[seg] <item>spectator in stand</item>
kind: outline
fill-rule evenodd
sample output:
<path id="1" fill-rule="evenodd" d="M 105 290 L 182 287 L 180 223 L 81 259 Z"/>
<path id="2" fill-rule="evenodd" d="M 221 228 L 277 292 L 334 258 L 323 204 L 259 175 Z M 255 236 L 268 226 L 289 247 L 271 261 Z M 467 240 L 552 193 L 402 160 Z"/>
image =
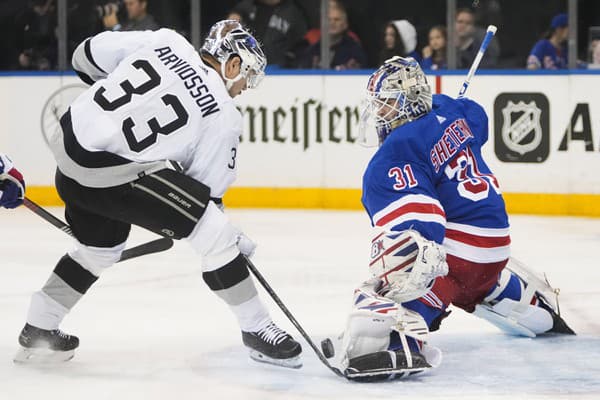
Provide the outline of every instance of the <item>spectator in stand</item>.
<path id="1" fill-rule="evenodd" d="M 231 10 L 228 18 L 239 20 L 250 28 L 262 44 L 269 65 L 277 65 L 281 67 L 290 67 L 296 63 L 297 46 L 301 44 L 307 29 L 306 19 L 300 8 L 291 0 L 243 0 Z"/>
<path id="2" fill-rule="evenodd" d="M 600 67 L 600 40 L 598 39 L 593 39 L 590 44 L 589 49 L 589 61 L 588 68 L 591 69 L 599 69 Z"/>
<path id="3" fill-rule="evenodd" d="M 329 18 L 329 32 L 331 56 L 331 61 L 328 67 L 336 70 L 357 69 L 364 67 L 367 63 L 367 57 L 360 43 L 349 34 L 348 16 L 345 8 L 340 2 L 330 2 L 328 20 Z M 299 65 L 302 68 L 321 68 L 321 63 L 320 53 L 321 51 L 321 40 L 308 47 Z"/>
<path id="4" fill-rule="evenodd" d="M 321 32 L 320 28 L 313 28 L 308 30 L 304 36 L 305 47 L 311 46 L 319 41 L 321 36 Z M 355 41 L 360 44 L 361 41 L 357 34 L 350 29 L 348 29 L 347 34 Z M 334 7 L 338 5 L 338 2 L 335 0 L 329 0 L 329 7 Z"/>
<path id="5" fill-rule="evenodd" d="M 30 0 L 24 13 L 16 17 L 18 30 L 21 33 L 17 35 L 19 43 L 18 68 L 28 70 L 47 70 L 51 69 L 56 65 L 57 55 L 57 44 L 55 30 L 57 22 L 57 18 L 54 4 L 54 0 Z"/>
<path id="6" fill-rule="evenodd" d="M 563 13 L 552 18 L 550 29 L 543 39 L 538 41 L 533 47 L 527 60 L 527 69 L 535 70 L 538 69 L 564 69 L 568 68 L 567 42 L 569 30 L 568 25 L 568 15 Z"/>
<path id="7" fill-rule="evenodd" d="M 102 18 L 104 26 L 107 30 L 120 31 L 132 31 L 155 30 L 159 29 L 159 25 L 155 21 L 153 16 L 147 13 L 148 0 L 124 0 L 128 18 L 122 25 L 119 21 L 118 16 L 119 7 L 118 3 L 108 3 L 102 7 L 104 7 L 104 17 Z"/>
<path id="8" fill-rule="evenodd" d="M 457 67 L 463 69 L 469 68 L 475 57 L 486 34 L 486 29 L 475 26 L 475 16 L 473 11 L 468 8 L 462 8 L 456 11 L 455 25 L 456 35 L 456 46 L 458 51 L 457 58 Z M 490 43 L 488 48 L 480 64 L 480 68 L 491 68 L 496 67 L 500 53 L 500 48 L 496 37 L 494 37 Z"/>
<path id="9" fill-rule="evenodd" d="M 420 62 L 421 58 L 415 50 L 417 46 L 417 33 L 415 28 L 408 20 L 395 20 L 386 24 L 383 39 L 383 47 L 380 53 L 379 60 L 380 65 L 394 56 L 411 57 Z"/>
<path id="10" fill-rule="evenodd" d="M 423 58 L 421 64 L 421 68 L 432 70 L 447 69 L 446 47 L 447 39 L 447 34 L 445 26 L 437 25 L 430 29 L 428 36 L 428 45 L 423 48 L 422 52 Z"/>

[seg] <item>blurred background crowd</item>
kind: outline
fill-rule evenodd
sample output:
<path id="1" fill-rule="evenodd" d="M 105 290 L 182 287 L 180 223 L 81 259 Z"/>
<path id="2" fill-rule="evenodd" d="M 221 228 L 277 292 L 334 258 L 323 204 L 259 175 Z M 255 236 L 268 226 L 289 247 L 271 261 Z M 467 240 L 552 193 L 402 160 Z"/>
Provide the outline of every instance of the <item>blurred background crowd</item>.
<path id="1" fill-rule="evenodd" d="M 499 30 L 479 68 L 504 69 L 564 69 L 568 67 L 568 49 L 576 49 L 576 68 L 600 68 L 600 8 L 600 0 L 576 0 L 576 17 L 568 18 L 569 0 L 425 0 L 413 1 L 391 0 L 310 0 L 0 0 L 0 70 L 60 70 L 61 44 L 66 60 L 82 39 L 105 30 L 124 31 L 169 28 L 176 30 L 196 44 L 203 37 L 214 22 L 224 18 L 237 19 L 250 28 L 264 45 L 270 68 L 335 69 L 371 69 L 393 55 L 411 56 L 420 61 L 425 69 L 469 68 L 489 24 L 497 25 Z M 329 47 L 328 62 L 322 62 L 321 41 Z M 448 7 L 454 7 L 452 26 L 448 26 Z M 573 32 L 569 33 L 569 22 L 577 21 Z M 327 27 L 328 35 L 322 37 L 321 27 Z M 569 47 L 569 37 L 577 40 Z M 326 15 L 326 23 L 322 22 L 321 15 Z M 66 35 L 59 35 L 61 26 Z"/>

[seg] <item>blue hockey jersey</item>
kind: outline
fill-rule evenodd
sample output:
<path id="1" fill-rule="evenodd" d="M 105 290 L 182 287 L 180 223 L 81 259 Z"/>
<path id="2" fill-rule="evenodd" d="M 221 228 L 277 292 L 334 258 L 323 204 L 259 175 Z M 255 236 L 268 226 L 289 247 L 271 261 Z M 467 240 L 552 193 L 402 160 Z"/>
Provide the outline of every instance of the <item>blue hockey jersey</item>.
<path id="1" fill-rule="evenodd" d="M 502 261 L 510 256 L 509 223 L 498 182 L 482 158 L 481 148 L 488 138 L 488 119 L 482 107 L 470 99 L 453 99 L 444 95 L 433 95 L 433 110 L 425 116 L 394 129 L 370 161 L 364 175 L 362 201 L 374 225 L 389 231 L 400 231 L 412 228 L 418 231 L 426 238 L 443 244 L 448 254 L 474 262 L 485 263 Z"/>

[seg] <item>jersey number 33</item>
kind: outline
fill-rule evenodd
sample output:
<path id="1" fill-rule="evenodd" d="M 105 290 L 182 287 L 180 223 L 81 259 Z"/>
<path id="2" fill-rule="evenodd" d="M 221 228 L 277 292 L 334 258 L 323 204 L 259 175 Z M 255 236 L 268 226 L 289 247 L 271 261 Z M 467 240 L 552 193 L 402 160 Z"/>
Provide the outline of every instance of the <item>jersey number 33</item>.
<path id="1" fill-rule="evenodd" d="M 175 114 L 175 119 L 161 126 L 156 116 L 145 122 L 150 129 L 150 133 L 139 141 L 132 130 L 136 124 L 130 116 L 122 121 L 122 131 L 131 150 L 139 153 L 156 143 L 159 134 L 168 135 L 174 132 L 188 123 L 189 115 L 179 99 L 173 94 L 166 94 L 160 97 L 164 105 L 172 109 Z M 141 71 L 147 76 L 147 80 L 137 86 L 134 87 L 129 80 L 124 80 L 119 84 L 124 93 L 123 95 L 111 101 L 104 96 L 106 89 L 103 85 L 99 87 L 94 96 L 94 101 L 104 110 L 109 112 L 114 111 L 129 103 L 134 95 L 142 95 L 159 86 L 161 82 L 161 77 L 148 61 L 140 59 L 133 62 L 132 66 Z"/>

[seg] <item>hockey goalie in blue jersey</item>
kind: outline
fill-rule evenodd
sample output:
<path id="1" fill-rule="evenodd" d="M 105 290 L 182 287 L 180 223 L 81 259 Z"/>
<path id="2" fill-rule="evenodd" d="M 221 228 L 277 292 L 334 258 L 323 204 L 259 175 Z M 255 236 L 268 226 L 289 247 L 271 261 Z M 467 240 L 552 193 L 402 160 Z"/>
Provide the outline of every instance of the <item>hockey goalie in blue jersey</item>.
<path id="1" fill-rule="evenodd" d="M 364 172 L 362 202 L 378 232 L 372 243 L 370 267 L 372 278 L 356 289 L 353 309 L 343 336 L 342 364 L 350 378 L 368 380 L 389 379 L 423 371 L 441 362 L 441 351 L 426 344 L 427 333 L 438 329 L 450 304 L 489 321 L 508 333 L 532 337 L 548 333 L 574 334 L 557 312 L 557 304 L 546 294 L 551 288 L 528 270 L 509 264 L 510 248 L 509 221 L 498 182 L 482 157 L 481 148 L 488 140 L 488 119 L 482 107 L 474 101 L 464 98 L 454 99 L 444 95 L 434 95 L 419 64 L 412 58 L 394 57 L 383 64 L 368 80 L 366 106 L 361 118 L 362 130 L 371 121 L 378 135 L 379 147 Z"/>

